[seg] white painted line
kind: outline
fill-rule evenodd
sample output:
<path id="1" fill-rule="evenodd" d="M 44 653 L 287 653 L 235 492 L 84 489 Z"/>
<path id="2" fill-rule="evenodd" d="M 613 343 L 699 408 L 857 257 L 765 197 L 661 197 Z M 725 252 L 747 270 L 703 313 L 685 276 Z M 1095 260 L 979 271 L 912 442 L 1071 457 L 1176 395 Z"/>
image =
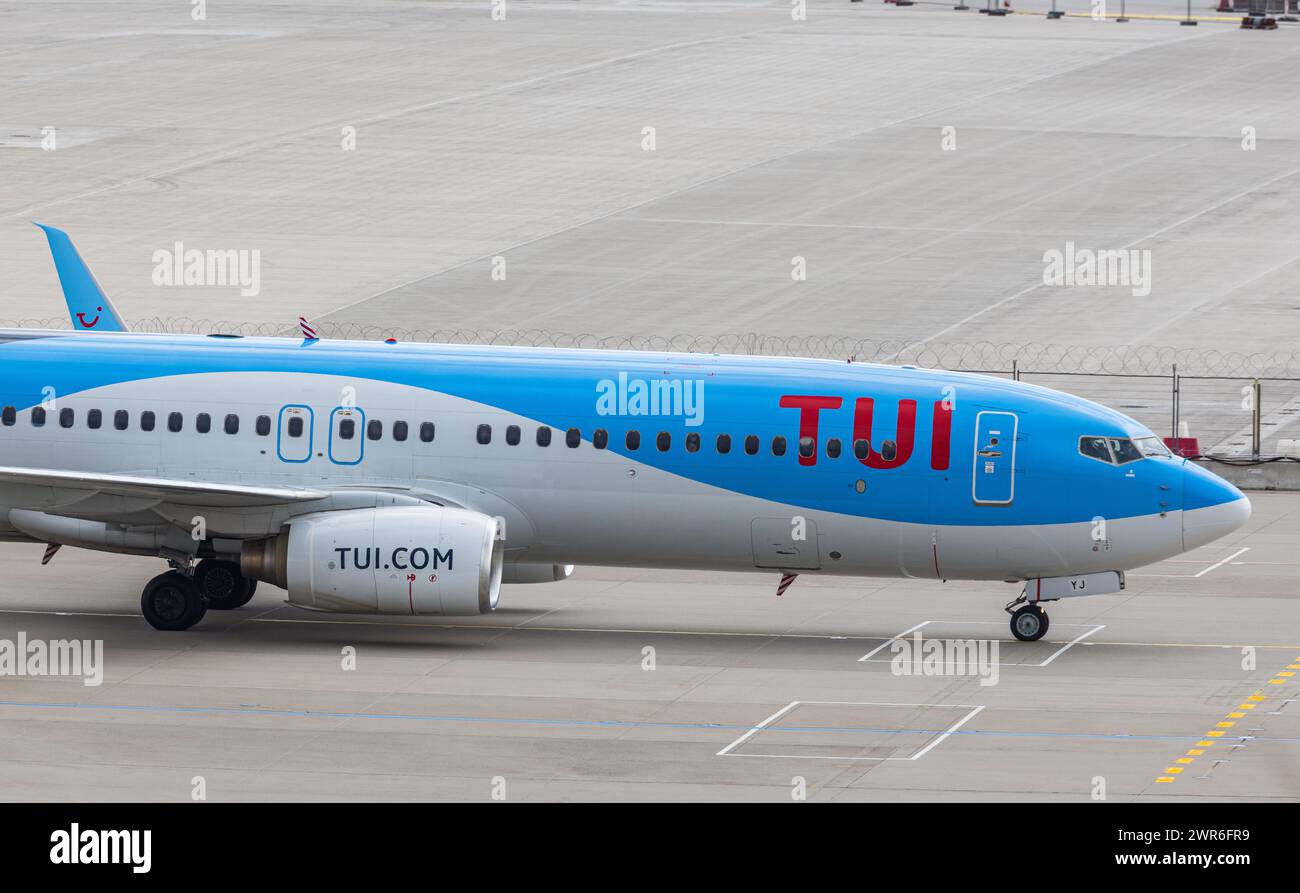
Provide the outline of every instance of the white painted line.
<path id="1" fill-rule="evenodd" d="M 1105 628 L 1105 625 L 1098 625 L 1093 628 L 1084 632 L 1063 646 L 1038 665 L 1040 667 L 1045 667 L 1067 650 L 1084 639 Z"/>
<path id="2" fill-rule="evenodd" d="M 1192 578 L 1198 578 L 1203 576 L 1250 550 L 1251 547 L 1247 546 L 1240 549 L 1227 557 L 1195 574 Z"/>
<path id="3" fill-rule="evenodd" d="M 923 749 L 908 759 L 915 761 L 919 759 L 956 731 L 967 722 L 984 709 L 983 705 L 976 707 L 969 713 L 957 722 Z"/>
<path id="4" fill-rule="evenodd" d="M 735 756 L 782 759 L 812 759 L 850 761 L 912 761 L 917 760 L 959 729 L 982 710 L 986 705 L 930 704 L 872 702 L 810 701 L 793 701 L 763 721 L 719 752 L 715 756 Z M 731 751 L 793 708 L 801 704 L 821 706 L 871 706 L 894 707 L 917 707 L 929 709 L 971 709 L 968 713 L 939 735 L 919 752 L 909 757 L 860 757 L 790 754 L 754 753 L 732 754 Z"/>
<path id="5" fill-rule="evenodd" d="M 897 635 L 858 660 L 858 662 L 892 663 L 891 659 L 872 658 L 873 656 L 894 641 L 928 624 L 951 625 L 955 626 L 968 625 L 989 625 L 1002 626 L 1006 624 L 1002 621 L 962 620 L 948 620 L 936 619 L 927 621 Z M 1086 628 L 1085 632 L 1069 642 L 1062 643 L 1062 647 L 1042 662 L 1037 663 L 1015 662 L 999 662 L 999 667 L 1032 667 L 1037 668 L 1045 666 L 1066 650 L 1091 635 L 1106 627 L 1103 625 L 1060 623 L 1055 628 L 1075 627 Z M 1053 644 L 1047 641 L 1042 644 Z"/>
<path id="6" fill-rule="evenodd" d="M 858 662 L 863 662 L 869 660 L 877 653 L 903 637 L 929 624 L 931 621 L 927 620 L 908 629 L 888 639 L 879 646 L 858 659 Z"/>
<path id="7" fill-rule="evenodd" d="M 793 701 L 764 720 L 718 752 L 716 756 L 725 756 L 733 749 L 743 743 L 759 731 L 774 721 L 799 704 L 799 701 Z"/>

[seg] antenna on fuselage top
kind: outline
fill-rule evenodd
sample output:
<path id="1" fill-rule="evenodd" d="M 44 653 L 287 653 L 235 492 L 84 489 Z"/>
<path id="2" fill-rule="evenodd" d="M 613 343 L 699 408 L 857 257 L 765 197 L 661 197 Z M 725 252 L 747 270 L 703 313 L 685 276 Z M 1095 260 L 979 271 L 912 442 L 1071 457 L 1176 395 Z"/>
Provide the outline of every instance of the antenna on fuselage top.
<path id="1" fill-rule="evenodd" d="M 298 316 L 299 327 L 305 340 L 320 340 L 314 327 L 302 316 Z"/>

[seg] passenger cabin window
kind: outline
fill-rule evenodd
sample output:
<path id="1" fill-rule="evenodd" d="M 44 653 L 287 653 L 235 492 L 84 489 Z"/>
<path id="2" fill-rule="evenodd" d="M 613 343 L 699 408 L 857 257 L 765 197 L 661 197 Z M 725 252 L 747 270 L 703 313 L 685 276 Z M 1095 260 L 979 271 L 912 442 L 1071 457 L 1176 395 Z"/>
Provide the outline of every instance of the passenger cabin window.
<path id="1" fill-rule="evenodd" d="M 718 434 L 716 441 L 716 449 L 719 454 L 726 454 L 730 452 L 731 446 L 731 437 L 727 434 Z"/>
<path id="2" fill-rule="evenodd" d="M 270 434 L 271 422 L 270 417 L 265 415 L 259 415 L 256 420 L 255 427 L 256 434 L 260 436 L 266 436 Z"/>
<path id="3" fill-rule="evenodd" d="M 809 436 L 804 436 L 799 438 L 799 456 L 802 458 L 812 458 L 815 452 L 815 442 L 813 437 Z"/>
<path id="4" fill-rule="evenodd" d="M 569 428 L 566 432 L 565 440 L 566 444 L 569 448 L 575 448 L 579 446 L 581 442 L 581 433 L 579 428 Z"/>
<path id="5" fill-rule="evenodd" d="M 0 413 L 0 421 L 6 426 L 14 426 L 16 419 L 16 407 L 12 406 L 5 406 Z"/>
<path id="6" fill-rule="evenodd" d="M 156 423 L 156 414 L 152 411 L 143 411 L 140 416 L 140 426 L 142 431 L 150 432 L 154 430 Z M 71 427 L 71 416 L 69 416 L 68 424 L 63 427 Z"/>
<path id="7" fill-rule="evenodd" d="M 688 452 L 694 453 L 699 451 L 701 442 L 699 433 L 691 432 L 686 435 L 685 442 L 685 447 Z"/>
<path id="8" fill-rule="evenodd" d="M 41 427 L 45 425 L 46 421 L 46 410 L 40 406 L 32 407 L 31 414 L 31 423 L 33 427 Z"/>
<path id="9" fill-rule="evenodd" d="M 521 438 L 521 428 L 517 425 L 509 425 L 506 430 L 505 438 L 508 445 L 519 445 Z"/>
<path id="10" fill-rule="evenodd" d="M 552 436 L 552 430 L 548 427 L 543 426 L 538 428 L 536 435 L 536 444 L 540 447 L 547 447 L 551 444 Z"/>
<path id="11" fill-rule="evenodd" d="M 72 428 L 75 423 L 75 413 L 73 409 L 66 407 L 60 410 L 59 421 L 61 428 Z"/>
<path id="12" fill-rule="evenodd" d="M 175 433 L 182 431 L 183 427 L 183 417 L 182 413 L 176 412 L 169 413 L 167 426 L 169 431 Z"/>
<path id="13" fill-rule="evenodd" d="M 96 408 L 88 410 L 87 415 L 87 424 L 89 429 L 100 429 L 102 422 L 102 411 Z"/>
<path id="14" fill-rule="evenodd" d="M 754 435 L 748 435 L 745 439 L 744 446 L 744 450 L 747 455 L 754 455 L 758 453 L 759 449 L 759 438 Z"/>
<path id="15" fill-rule="evenodd" d="M 392 435 L 394 440 L 400 442 L 406 441 L 408 436 L 408 425 L 406 421 L 398 421 L 393 422 Z"/>
<path id="16" fill-rule="evenodd" d="M 671 433 L 664 431 L 660 431 L 656 437 L 656 447 L 659 452 L 667 452 L 671 447 Z"/>
<path id="17" fill-rule="evenodd" d="M 211 416 L 207 413 L 199 413 L 196 417 L 196 421 L 195 425 L 197 433 L 209 433 L 211 426 Z"/>
<path id="18" fill-rule="evenodd" d="M 594 449 L 606 449 L 608 444 L 608 433 L 606 429 L 597 429 L 593 432 L 592 439 Z"/>
<path id="19" fill-rule="evenodd" d="M 787 447 L 787 442 L 785 436 L 778 436 L 773 437 L 771 445 L 772 454 L 775 456 L 782 456 L 786 453 Z"/>
<path id="20" fill-rule="evenodd" d="M 842 447 L 841 442 L 839 438 L 828 438 L 826 445 L 826 454 L 828 458 L 835 459 L 840 458 Z"/>
<path id="21" fill-rule="evenodd" d="M 626 433 L 625 440 L 626 448 L 630 451 L 634 451 L 640 448 L 640 432 L 635 430 L 630 430 Z"/>
<path id="22" fill-rule="evenodd" d="M 352 440 L 355 436 L 355 421 L 350 418 L 340 419 L 339 426 L 339 438 L 342 440 Z"/>
<path id="23" fill-rule="evenodd" d="M 223 427 L 226 434 L 231 435 L 237 434 L 239 430 L 239 417 L 235 414 L 227 414 L 224 419 Z"/>
<path id="24" fill-rule="evenodd" d="M 302 417 L 297 415 L 289 416 L 287 427 L 287 432 L 290 437 L 297 438 L 302 436 L 304 432 L 304 422 Z"/>
<path id="25" fill-rule="evenodd" d="M 380 440 L 382 436 L 383 424 L 381 420 L 372 419 L 367 424 L 367 438 L 373 441 Z"/>
<path id="26" fill-rule="evenodd" d="M 487 424 L 480 424 L 477 428 L 476 438 L 478 443 L 482 445 L 490 444 L 492 435 L 491 426 Z"/>
<path id="27" fill-rule="evenodd" d="M 869 440 L 863 439 L 856 439 L 853 443 L 853 451 L 856 458 L 860 460 L 866 460 L 870 454 L 870 444 Z"/>
<path id="28" fill-rule="evenodd" d="M 891 440 L 884 440 L 881 445 L 881 458 L 886 461 L 891 461 L 896 457 L 897 451 L 896 443 Z"/>
<path id="29" fill-rule="evenodd" d="M 435 429 L 434 422 L 422 422 L 420 428 L 420 441 L 427 443 L 434 441 Z"/>
<path id="30" fill-rule="evenodd" d="M 129 424 L 129 412 L 126 410 L 117 410 L 114 414 L 114 428 L 119 431 L 128 429 Z"/>

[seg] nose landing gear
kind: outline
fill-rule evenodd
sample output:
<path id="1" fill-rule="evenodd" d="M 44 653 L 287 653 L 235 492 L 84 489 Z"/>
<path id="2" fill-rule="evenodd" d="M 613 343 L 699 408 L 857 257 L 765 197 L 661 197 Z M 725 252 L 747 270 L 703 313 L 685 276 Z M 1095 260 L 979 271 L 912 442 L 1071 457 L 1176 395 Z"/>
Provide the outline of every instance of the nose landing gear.
<path id="1" fill-rule="evenodd" d="M 1048 631 L 1050 620 L 1045 610 L 1038 603 L 1028 603 L 1026 594 L 1022 593 L 1018 598 L 1005 606 L 1005 610 L 1011 615 L 1010 628 L 1014 637 L 1021 641 L 1030 642 L 1040 640 Z M 1014 607 L 1020 605 L 1019 609 Z"/>

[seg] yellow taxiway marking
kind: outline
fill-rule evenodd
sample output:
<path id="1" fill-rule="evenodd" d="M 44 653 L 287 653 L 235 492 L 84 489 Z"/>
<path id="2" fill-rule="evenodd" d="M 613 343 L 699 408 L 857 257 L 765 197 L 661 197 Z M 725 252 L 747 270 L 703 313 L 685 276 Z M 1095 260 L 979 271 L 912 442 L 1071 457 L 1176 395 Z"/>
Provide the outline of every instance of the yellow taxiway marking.
<path id="1" fill-rule="evenodd" d="M 1235 720 L 1245 717 L 1245 713 L 1241 711 L 1254 709 L 1257 704 L 1267 699 L 1262 688 L 1246 698 L 1244 702 L 1226 715 L 1225 719 L 1216 723 L 1215 730 L 1204 733 L 1207 739 L 1223 737 L 1226 733 L 1222 729 L 1232 728 L 1236 724 Z M 1278 671 L 1273 678 L 1268 680 L 1266 684 L 1273 685 L 1281 685 L 1291 680 L 1295 675 L 1296 664 L 1290 664 L 1287 669 Z M 1159 776 L 1154 780 L 1158 783 L 1171 783 L 1184 770 L 1179 766 L 1165 768 L 1166 775 Z M 1204 749 L 1188 749 L 1184 757 L 1176 759 L 1176 763 L 1185 765 L 1193 763 L 1196 756 L 1203 755 Z M 1210 740 L 1204 740 L 1197 743 L 1197 748 L 1211 747 L 1214 742 Z M 1300 663 L 1300 657 L 1292 659 Z"/>

